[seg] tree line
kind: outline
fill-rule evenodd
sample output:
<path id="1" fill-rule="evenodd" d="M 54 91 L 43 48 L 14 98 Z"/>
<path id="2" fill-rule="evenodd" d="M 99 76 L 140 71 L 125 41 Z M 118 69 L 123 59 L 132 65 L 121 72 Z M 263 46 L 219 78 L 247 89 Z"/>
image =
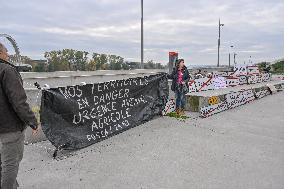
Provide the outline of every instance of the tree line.
<path id="1" fill-rule="evenodd" d="M 273 71 L 272 69 L 273 73 L 282 74 L 284 73 L 284 60 L 280 60 L 282 61 L 279 61 L 276 63 L 272 65 Z"/>
<path id="2" fill-rule="evenodd" d="M 67 71 L 84 71 L 107 70 L 122 70 L 136 69 L 140 68 L 140 62 L 130 62 L 124 61 L 123 57 L 116 55 L 110 55 L 106 54 L 94 53 L 90 54 L 89 52 L 71 49 L 65 49 L 61 50 L 55 50 L 43 53 L 47 61 L 36 62 L 32 60 L 26 56 L 21 56 L 21 59 L 24 64 L 29 64 L 33 66 L 32 71 L 39 72 Z M 164 66 L 159 63 L 156 63 L 152 60 L 145 62 L 143 67 L 146 69 L 164 69 Z"/>
<path id="3" fill-rule="evenodd" d="M 258 66 L 260 70 L 264 70 L 268 68 L 266 67 L 269 67 L 270 72 L 276 74 L 283 74 L 284 72 L 284 60 L 279 60 L 279 61 L 271 65 L 271 63 L 269 62 L 264 62 L 258 63 Z"/>

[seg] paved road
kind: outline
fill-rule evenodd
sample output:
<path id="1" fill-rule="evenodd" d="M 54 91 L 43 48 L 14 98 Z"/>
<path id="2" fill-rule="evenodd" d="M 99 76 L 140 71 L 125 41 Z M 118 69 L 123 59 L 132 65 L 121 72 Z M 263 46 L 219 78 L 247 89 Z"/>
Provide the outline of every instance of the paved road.
<path id="1" fill-rule="evenodd" d="M 50 150 L 45 148 L 51 147 L 48 141 L 26 146 L 24 156 L 19 173 L 19 182 L 23 189 L 29 189 L 33 188 L 40 189 L 94 189 L 187 189 L 191 188 L 196 189 L 280 189 L 284 188 L 284 92 L 279 93 L 253 102 L 249 104 L 204 119 L 198 118 L 196 114 L 190 114 L 191 118 L 184 122 L 168 117 L 161 117 L 84 149 L 73 153 L 68 158 L 64 158 L 65 154 L 61 155 L 62 160 L 52 160 Z"/>

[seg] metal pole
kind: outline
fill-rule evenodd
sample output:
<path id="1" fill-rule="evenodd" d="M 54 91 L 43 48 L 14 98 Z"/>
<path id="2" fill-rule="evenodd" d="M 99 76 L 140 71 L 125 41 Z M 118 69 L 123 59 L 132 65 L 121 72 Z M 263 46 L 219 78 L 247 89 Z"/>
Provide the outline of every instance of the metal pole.
<path id="1" fill-rule="evenodd" d="M 219 30 L 218 43 L 218 58 L 217 67 L 219 67 L 219 56 L 220 42 L 220 18 L 219 21 L 219 25 L 218 26 Z"/>
<path id="2" fill-rule="evenodd" d="M 237 54 L 235 52 L 234 54 L 234 64 L 236 64 L 235 58 Z"/>
<path id="3" fill-rule="evenodd" d="M 235 46 L 231 45 L 229 51 L 229 68 L 230 66 L 230 53 L 232 52 L 232 48 Z"/>
<path id="4" fill-rule="evenodd" d="M 144 61 L 144 51 L 143 36 L 143 0 L 141 0 L 141 69 L 145 68 L 144 67 L 144 63 L 143 65 Z"/>
<path id="5" fill-rule="evenodd" d="M 229 54 L 229 68 L 230 66 L 230 52 Z"/>
<path id="6" fill-rule="evenodd" d="M 218 58 L 217 67 L 219 67 L 219 58 L 220 44 L 220 27 L 225 25 L 220 23 L 220 17 L 219 19 L 219 31 L 218 44 Z"/>

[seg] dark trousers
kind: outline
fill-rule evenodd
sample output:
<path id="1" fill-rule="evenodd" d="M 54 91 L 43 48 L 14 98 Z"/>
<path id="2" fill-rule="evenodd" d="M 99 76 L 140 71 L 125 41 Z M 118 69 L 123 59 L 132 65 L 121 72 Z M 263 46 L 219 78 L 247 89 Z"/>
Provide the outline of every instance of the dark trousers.
<path id="1" fill-rule="evenodd" d="M 0 134 L 0 181 L 1 189 L 15 189 L 19 186 L 16 180 L 18 172 L 20 161 L 22 160 L 24 148 L 24 140 L 25 136 L 24 133 L 25 131 L 22 132 L 18 131 L 19 132 L 15 132 Z"/>

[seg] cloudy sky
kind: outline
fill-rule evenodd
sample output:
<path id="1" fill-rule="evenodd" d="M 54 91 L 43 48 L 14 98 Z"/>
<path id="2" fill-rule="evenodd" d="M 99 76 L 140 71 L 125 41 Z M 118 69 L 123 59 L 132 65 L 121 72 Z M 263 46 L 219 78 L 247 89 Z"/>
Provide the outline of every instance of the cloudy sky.
<path id="1" fill-rule="evenodd" d="M 218 19 L 225 25 L 221 28 L 220 65 L 228 65 L 228 55 L 229 51 L 237 53 L 236 59 L 238 63 L 248 62 L 250 55 L 253 62 L 268 61 L 284 58 L 284 0 L 278 0 L 171 0 L 144 0 L 144 60 L 153 60 L 164 64 L 168 62 L 168 51 L 177 51 L 180 57 L 184 58 L 187 64 L 201 65 L 202 64 L 213 65 L 217 64 Z M 130 61 L 140 61 L 140 23 L 141 13 L 140 0 L 37 0 L 2 0 L 0 8 L 0 33 L 10 34 L 17 42 L 22 55 L 26 55 L 36 59 L 42 58 L 45 51 L 57 50 L 67 48 L 71 48 L 84 51 L 119 55 Z M 0 39 L 5 43 L 9 46 L 7 41 Z"/>

